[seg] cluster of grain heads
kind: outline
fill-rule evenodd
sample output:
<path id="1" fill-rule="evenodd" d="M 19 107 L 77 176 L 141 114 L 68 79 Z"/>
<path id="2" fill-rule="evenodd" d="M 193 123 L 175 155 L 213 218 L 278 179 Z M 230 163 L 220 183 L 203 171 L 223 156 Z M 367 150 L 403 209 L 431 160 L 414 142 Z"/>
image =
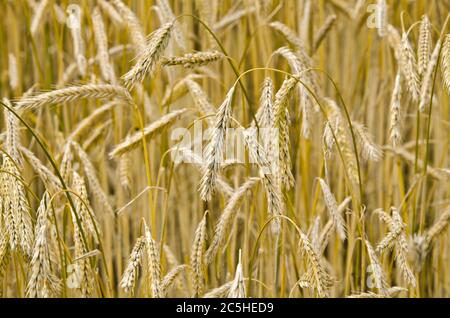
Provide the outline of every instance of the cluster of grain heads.
<path id="1" fill-rule="evenodd" d="M 329 295 L 329 291 L 333 283 L 332 279 L 324 263 L 324 261 L 315 249 L 309 239 L 304 233 L 300 232 L 299 247 L 301 252 L 305 259 L 307 266 L 308 270 L 304 276 L 302 277 L 302 281 L 305 282 L 305 286 L 313 288 L 317 293 L 318 297 L 326 297 Z"/>
<path id="2" fill-rule="evenodd" d="M 24 6 L 8 1 L 6 24 L 25 27 L 3 35 L 0 59 L 6 68 L 0 80 L 4 124 L 0 137 L 0 296 L 27 297 L 180 297 L 258 297 L 294 295 L 382 298 L 399 296 L 446 296 L 448 236 L 444 234 L 450 223 L 447 184 L 449 173 L 445 142 L 448 126 L 446 91 L 450 93 L 450 34 L 438 32 L 443 5 L 440 1 L 423 12 L 424 5 L 376 0 L 375 30 L 364 26 L 368 18 L 364 0 L 300 1 L 295 2 L 195 0 L 192 4 L 171 1 L 99 0 L 73 5 L 44 0 L 28 0 Z M 170 126 L 193 123 L 210 129 L 211 135 L 196 136 L 190 146 L 170 140 Z M 228 128 L 239 127 L 238 143 L 246 162 L 228 158 Z M 398 206 L 388 212 L 364 213 L 375 206 Z M 39 88 L 57 87 L 49 91 L 35 92 Z M 221 105 L 221 92 L 229 90 Z M 387 40 L 393 54 L 382 44 Z M 246 288 L 246 281 L 259 287 Z M 234 92 L 238 83 L 243 94 Z M 297 242 L 301 255 L 292 248 Z M 372 222 L 377 215 L 383 223 Z"/>
<path id="3" fill-rule="evenodd" d="M 204 172 L 205 168 L 205 164 L 202 157 L 194 153 L 192 150 L 185 147 L 179 147 L 178 145 L 170 149 L 174 155 L 176 159 L 180 157 L 184 159 L 182 160 L 187 160 L 187 162 L 192 162 L 196 166 L 199 171 Z M 217 179 L 217 183 L 218 189 L 224 196 L 229 198 L 234 194 L 234 190 L 222 176 L 218 175 Z"/>
<path id="4" fill-rule="evenodd" d="M 416 285 L 416 280 L 414 274 L 413 274 L 407 261 L 408 245 L 405 231 L 406 227 L 398 211 L 394 208 L 392 208 L 392 216 L 385 212 L 380 210 L 376 210 L 381 220 L 387 224 L 389 231 L 385 237 L 378 243 L 376 250 L 379 253 L 388 248 L 394 246 L 397 267 L 399 268 L 406 282 L 413 287 Z"/>
<path id="5" fill-rule="evenodd" d="M 419 100 L 420 86 L 420 79 L 417 67 L 416 59 L 415 54 L 412 48 L 408 38 L 408 33 L 404 32 L 401 36 L 395 27 L 389 24 L 387 29 L 388 33 L 387 38 L 390 45 L 394 51 L 398 66 L 402 74 L 409 92 L 413 101 L 417 102 Z"/>
<path id="6" fill-rule="evenodd" d="M 9 242 L 11 250 L 19 249 L 25 256 L 31 256 L 34 238 L 31 215 L 31 210 L 29 205 L 24 181 L 17 165 L 7 154 L 3 154 L 3 160 L 0 178 L 1 190 L 2 216 L 5 229 L 9 238 Z"/>
<path id="7" fill-rule="evenodd" d="M 152 238 L 149 228 L 145 224 L 145 234 L 137 239 L 131 252 L 120 283 L 120 287 L 127 293 L 134 295 L 138 279 L 138 274 L 141 268 L 144 273 L 145 283 L 151 285 L 151 296 L 156 297 L 166 297 L 173 285 L 179 278 L 182 273 L 187 270 L 188 266 L 184 264 L 180 265 L 173 255 L 168 246 L 164 245 L 164 252 L 169 264 L 174 267 L 161 279 L 161 269 L 159 248 L 156 241 Z"/>

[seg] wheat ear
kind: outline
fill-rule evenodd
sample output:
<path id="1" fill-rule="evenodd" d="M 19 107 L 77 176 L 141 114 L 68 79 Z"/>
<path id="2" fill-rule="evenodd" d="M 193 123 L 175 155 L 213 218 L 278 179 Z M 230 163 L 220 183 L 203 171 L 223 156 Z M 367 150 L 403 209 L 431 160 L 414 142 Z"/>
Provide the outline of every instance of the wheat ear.
<path id="1" fill-rule="evenodd" d="M 185 38 L 182 27 L 180 25 L 179 21 L 176 21 L 176 17 L 173 12 L 168 1 L 166 0 L 157 0 L 158 7 L 159 7 L 162 13 L 163 17 L 164 23 L 175 21 L 173 26 L 174 30 L 174 31 L 173 35 L 176 43 L 182 50 L 186 50 L 187 46 Z"/>
<path id="2" fill-rule="evenodd" d="M 49 0 L 43 0 L 39 2 L 39 3 L 35 9 L 35 10 L 31 23 L 30 29 L 32 36 L 35 36 L 40 25 L 42 21 L 44 14 L 49 3 Z"/>
<path id="3" fill-rule="evenodd" d="M 32 167 L 39 176 L 44 183 L 46 187 L 49 192 L 54 193 L 59 189 L 61 189 L 61 183 L 54 173 L 49 169 L 35 156 L 33 152 L 24 147 L 20 146 L 20 150 L 27 160 Z"/>
<path id="4" fill-rule="evenodd" d="M 323 179 L 319 178 L 319 182 L 324 196 L 325 203 L 339 235 L 342 240 L 345 240 L 347 231 L 346 229 L 345 222 L 342 216 L 338 210 L 338 206 L 337 202 L 328 185 Z"/>
<path id="5" fill-rule="evenodd" d="M 332 284 L 331 278 L 321 260 L 317 252 L 315 251 L 313 246 L 306 235 L 301 232 L 300 235 L 299 246 L 303 256 L 305 256 L 308 265 L 310 269 L 311 277 L 309 282 L 311 286 L 315 288 L 319 297 L 326 297 Z"/>
<path id="6" fill-rule="evenodd" d="M 294 178 L 291 171 L 291 161 L 289 149 L 290 144 L 289 137 L 289 122 L 290 122 L 288 106 L 288 101 L 297 82 L 297 77 L 289 77 L 283 81 L 282 85 L 275 95 L 274 108 L 275 115 L 274 124 L 274 128 L 278 129 L 278 146 L 280 151 L 279 154 L 279 170 L 277 175 L 282 184 L 288 189 L 294 184 Z"/>
<path id="7" fill-rule="evenodd" d="M 190 53 L 184 54 L 183 56 L 163 57 L 161 60 L 161 64 L 164 66 L 172 66 L 181 65 L 186 68 L 192 68 L 202 66 L 220 60 L 224 58 L 224 54 L 218 51 L 214 50 L 213 51 L 209 51 Z"/>
<path id="8" fill-rule="evenodd" d="M 259 179 L 252 178 L 247 181 L 236 190 L 230 198 L 227 203 L 216 225 L 213 238 L 206 252 L 205 256 L 206 264 L 211 264 L 214 258 L 217 254 L 220 248 L 224 243 L 230 231 L 240 204 L 245 196 L 248 190 L 252 188 Z"/>
<path id="9" fill-rule="evenodd" d="M 118 26 L 122 26 L 124 23 L 124 21 L 122 17 L 112 4 L 108 1 L 104 0 L 98 0 L 98 4 L 102 10 L 103 11 L 108 15 L 110 19 L 114 24 Z M 145 39 L 145 35 L 143 38 Z"/>
<path id="10" fill-rule="evenodd" d="M 199 186 L 201 197 L 204 200 L 210 200 L 215 189 L 220 164 L 223 159 L 224 145 L 227 127 L 231 118 L 232 108 L 232 103 L 235 87 L 233 86 L 228 92 L 226 97 L 222 104 L 217 111 L 215 124 L 213 128 L 212 137 L 205 151 L 206 157 L 206 164 L 204 173 Z"/>
<path id="11" fill-rule="evenodd" d="M 149 265 L 148 271 L 149 275 L 152 294 L 152 298 L 158 298 L 162 297 L 162 293 L 160 284 L 161 282 L 161 269 L 159 248 L 153 238 L 149 228 L 145 223 L 145 243 L 147 259 L 148 267 Z"/>
<path id="12" fill-rule="evenodd" d="M 76 141 L 78 139 L 82 138 L 87 133 L 89 129 L 93 127 L 97 122 L 101 122 L 103 118 L 109 114 L 114 108 L 121 103 L 114 101 L 106 104 L 94 110 L 90 115 L 79 122 L 67 138 L 67 140 L 72 140 Z"/>
<path id="13" fill-rule="evenodd" d="M 176 266 L 165 275 L 161 282 L 161 288 L 163 295 L 167 295 L 167 294 L 169 290 L 177 279 L 181 274 L 182 272 L 187 270 L 188 266 L 185 264 L 181 265 Z"/>
<path id="14" fill-rule="evenodd" d="M 373 275 L 371 276 L 374 278 L 375 286 L 380 292 L 382 294 L 384 294 L 388 286 L 385 275 L 382 268 L 381 264 L 375 251 L 369 241 L 365 240 L 365 243 L 369 258 Z"/>
<path id="15" fill-rule="evenodd" d="M 136 84 L 142 82 L 147 73 L 152 74 L 158 61 L 168 44 L 172 31 L 173 23 L 166 23 L 149 35 L 145 47 L 138 54 L 136 63 L 131 70 L 122 77 L 127 87 L 132 88 Z"/>
<path id="16" fill-rule="evenodd" d="M 442 78 L 443 82 L 448 94 L 450 94 L 450 34 L 446 34 L 443 47 L 443 51 L 441 60 L 441 64 Z"/>
<path id="17" fill-rule="evenodd" d="M 426 241 L 428 242 L 428 246 L 441 234 L 445 231 L 447 227 L 450 223 L 450 206 L 447 206 L 447 207 L 436 222 L 435 222 L 427 232 L 426 235 Z"/>
<path id="18" fill-rule="evenodd" d="M 335 101 L 329 98 L 324 98 L 325 102 L 329 120 L 328 124 L 333 131 L 338 143 L 342 153 L 344 159 L 348 177 L 351 184 L 355 185 L 359 184 L 357 165 L 354 153 L 349 134 L 347 130 L 344 126 L 344 119 L 342 114 L 338 106 Z M 330 144 L 328 144 L 328 147 L 331 148 L 335 141 L 333 137 L 330 132 L 330 137 L 326 138 Z"/>
<path id="19" fill-rule="evenodd" d="M 319 48 L 321 44 L 333 27 L 335 23 L 337 16 L 333 14 L 328 16 L 323 24 L 314 37 L 313 52 L 316 52 Z"/>
<path id="20" fill-rule="evenodd" d="M 418 67 L 417 66 L 419 77 L 426 71 L 428 63 L 430 58 L 431 42 L 431 27 L 429 19 L 427 15 L 423 15 L 420 26 L 420 31 L 417 49 Z"/>
<path id="21" fill-rule="evenodd" d="M 84 181 L 82 177 L 76 172 L 72 170 L 73 186 L 75 191 L 78 195 L 75 200 L 75 210 L 79 218 L 84 229 L 93 237 L 96 242 L 98 242 L 99 238 L 97 234 L 99 231 L 99 225 L 97 220 L 95 216 L 92 211 L 88 197 L 86 186 Z M 88 251 L 85 251 L 81 255 L 84 254 Z M 77 255 L 79 257 L 80 255 Z"/>
<path id="22" fill-rule="evenodd" d="M 435 68 L 438 62 L 441 47 L 441 43 L 442 42 L 438 41 L 432 53 L 428 64 L 425 72 L 423 76 L 421 89 L 420 94 L 420 100 L 419 109 L 422 113 L 430 102 L 431 98 L 432 83 L 433 79 L 433 75 L 435 71 Z"/>
<path id="23" fill-rule="evenodd" d="M 92 16 L 92 20 L 94 32 L 95 39 L 97 46 L 98 56 L 100 64 L 100 69 L 103 77 L 105 81 L 109 81 L 112 83 L 116 82 L 115 74 L 114 73 L 114 69 L 110 61 L 108 49 L 108 44 L 107 37 L 103 20 L 102 16 L 98 7 L 95 7 Z"/>
<path id="24" fill-rule="evenodd" d="M 136 280 L 136 276 L 139 266 L 141 263 L 145 245 L 145 239 L 143 235 L 137 239 L 135 244 L 132 250 L 126 267 L 124 272 L 120 283 L 120 287 L 124 289 L 127 293 L 133 290 Z"/>
<path id="25" fill-rule="evenodd" d="M 56 104 L 75 101 L 80 99 L 93 98 L 99 99 L 104 98 L 118 98 L 129 104 L 133 104 L 132 99 L 128 91 L 124 88 L 122 86 L 106 84 L 87 84 L 85 85 L 68 87 L 32 96 L 25 97 L 16 102 L 19 109 L 33 110 L 48 104 Z"/>
<path id="26" fill-rule="evenodd" d="M 91 162 L 88 155 L 77 142 L 73 142 L 73 147 L 82 164 L 83 170 L 88 182 L 90 191 L 94 194 L 94 196 L 104 211 L 112 216 L 114 213 L 112 208 L 109 202 L 106 194 L 103 190 L 97 177 L 96 170 L 94 166 Z"/>
<path id="27" fill-rule="evenodd" d="M 205 213 L 195 232 L 194 239 L 191 250 L 190 263 L 192 274 L 192 281 L 194 292 L 194 297 L 202 297 L 204 290 L 204 280 L 206 264 L 205 263 L 206 233 L 206 224 L 207 216 L 208 212 Z"/>
<path id="28" fill-rule="evenodd" d="M 374 142 L 371 134 L 370 134 L 365 126 L 357 122 L 353 122 L 353 126 L 356 132 L 361 146 L 363 159 L 367 161 L 372 161 L 376 162 L 382 159 L 383 153 L 379 146 Z"/>
<path id="29" fill-rule="evenodd" d="M 3 221 L 8 234 L 11 250 L 15 250 L 17 248 L 27 256 L 30 256 L 32 251 L 34 237 L 30 212 L 30 208 L 23 183 L 21 173 L 17 167 L 5 153 L 3 157 L 2 173 L 0 175 L 1 195 L 3 214 Z"/>
<path id="30" fill-rule="evenodd" d="M 203 115 L 210 115 L 216 113 L 215 107 L 211 104 L 208 97 L 198 83 L 191 79 L 188 79 L 184 81 L 183 85 L 186 85 L 194 101 L 195 105 Z M 207 121 L 210 126 L 214 125 L 214 118 L 208 116 Z"/>
<path id="31" fill-rule="evenodd" d="M 221 298 L 225 297 L 228 293 L 233 283 L 233 281 L 231 281 L 211 290 L 204 294 L 203 298 Z"/>
<path id="32" fill-rule="evenodd" d="M 391 99 L 391 105 L 390 109 L 391 113 L 390 120 L 390 138 L 392 143 L 394 147 L 400 144 L 402 137 L 402 117 L 401 98 L 402 94 L 401 81 L 401 73 L 397 72 L 393 91 Z"/>
<path id="33" fill-rule="evenodd" d="M 129 29 L 131 39 L 136 48 L 139 53 L 145 50 L 146 37 L 142 26 L 140 22 L 133 11 L 129 8 L 120 0 L 111 0 L 111 3 L 116 7 L 120 14 L 123 20 L 127 25 Z M 110 13 L 114 12 L 111 10 L 107 10 L 110 14 L 111 17 L 114 16 Z"/>
<path id="34" fill-rule="evenodd" d="M 20 145 L 19 130 L 19 125 L 18 118 L 11 112 L 5 108 L 4 113 L 5 122 L 6 130 L 6 152 L 10 155 L 14 162 L 20 166 L 22 165 L 22 159 L 20 155 L 19 149 Z M 6 98 L 4 98 L 3 101 L 8 107 L 13 107 L 10 101 Z"/>
<path id="35" fill-rule="evenodd" d="M 182 115 L 187 109 L 180 109 L 167 114 L 162 117 L 148 126 L 144 128 L 144 132 L 138 132 L 125 139 L 124 141 L 114 147 L 114 148 L 109 154 L 110 158 L 116 158 L 128 153 L 132 150 L 139 146 L 142 141 L 142 138 L 149 139 L 160 132 L 166 127 L 170 125 Z"/>
<path id="36" fill-rule="evenodd" d="M 239 250 L 239 257 L 238 264 L 236 268 L 235 277 L 230 288 L 228 292 L 228 298 L 246 298 L 246 293 L 244 281 L 244 276 L 242 266 L 242 252 L 243 251 Z"/>
<path id="37" fill-rule="evenodd" d="M 59 283 L 52 271 L 51 253 L 49 249 L 50 245 L 48 234 L 49 234 L 49 219 L 48 221 L 50 205 L 49 204 L 50 199 L 49 195 L 46 191 L 41 200 L 37 213 L 37 220 L 35 228 L 35 233 L 36 237 L 33 249 L 33 255 L 30 265 L 31 271 L 31 275 L 28 281 L 26 293 L 28 297 L 49 298 L 57 295 L 59 288 Z"/>
<path id="38" fill-rule="evenodd" d="M 418 101 L 419 97 L 420 87 L 419 75 L 418 75 L 416 59 L 413 51 L 410 44 L 406 32 L 402 36 L 400 52 L 400 67 L 402 71 L 404 77 L 409 91 L 413 100 L 414 101 Z"/>
<path id="39" fill-rule="evenodd" d="M 286 39 L 295 49 L 295 50 L 304 51 L 305 49 L 305 45 L 295 31 L 290 28 L 286 25 L 280 22 L 276 21 L 270 23 L 269 26 L 283 35 Z"/>

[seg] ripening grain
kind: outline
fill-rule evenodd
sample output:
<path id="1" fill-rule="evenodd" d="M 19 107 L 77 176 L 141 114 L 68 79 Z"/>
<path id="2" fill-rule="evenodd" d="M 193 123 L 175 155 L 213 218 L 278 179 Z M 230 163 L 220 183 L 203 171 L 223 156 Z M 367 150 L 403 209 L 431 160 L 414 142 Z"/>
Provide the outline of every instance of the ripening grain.
<path id="1" fill-rule="evenodd" d="M 0 297 L 206 297 L 252 298 L 265 297 L 319 298 L 326 297 L 376 298 L 407 297 L 450 297 L 450 230 L 450 35 L 449 0 L 430 1 L 358 0 L 226 0 L 66 0 L 0 1 L 0 101 Z"/>

